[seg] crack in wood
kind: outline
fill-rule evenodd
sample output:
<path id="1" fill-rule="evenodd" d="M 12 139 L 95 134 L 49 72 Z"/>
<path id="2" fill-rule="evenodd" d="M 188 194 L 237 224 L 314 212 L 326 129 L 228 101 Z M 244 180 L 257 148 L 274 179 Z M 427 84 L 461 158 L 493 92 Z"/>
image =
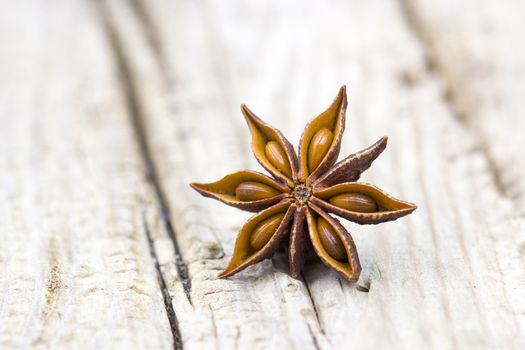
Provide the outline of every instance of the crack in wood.
<path id="1" fill-rule="evenodd" d="M 306 322 L 306 325 L 310 335 L 312 339 L 312 342 L 316 350 L 320 350 L 320 348 L 316 338 L 308 322 Z"/>
<path id="2" fill-rule="evenodd" d="M 159 263 L 158 257 L 154 248 L 154 244 L 144 210 L 142 216 L 144 229 L 146 234 L 150 255 L 154 263 L 157 275 L 158 282 L 161 290 L 165 307 L 173 338 L 173 348 L 176 350 L 183 350 L 183 345 L 177 317 L 172 303 L 172 299 L 170 294 Z"/>
<path id="3" fill-rule="evenodd" d="M 151 150 L 144 130 L 143 121 L 144 117 L 138 101 L 138 95 L 131 71 L 124 52 L 123 46 L 116 29 L 105 6 L 101 1 L 97 1 L 95 7 L 105 33 L 108 45 L 114 57 L 130 120 L 137 139 L 145 167 L 145 175 L 148 181 L 153 187 L 160 210 L 160 215 L 175 250 L 176 267 L 188 301 L 191 305 L 191 280 L 189 279 L 187 267 L 183 260 L 171 220 L 169 207 L 157 175 L 156 168 L 151 155 Z M 150 255 L 153 261 L 156 270 L 158 282 L 163 296 L 164 304 L 173 339 L 173 348 L 179 350 L 183 348 L 182 339 L 171 297 L 161 270 L 151 234 L 143 212 L 143 224 L 148 243 Z"/>
<path id="4" fill-rule="evenodd" d="M 359 292 L 369 293 L 371 287 L 371 283 L 370 276 L 367 276 L 366 279 L 363 280 L 362 284 L 360 284 L 356 285 L 356 290 L 361 291 Z"/>
<path id="5" fill-rule="evenodd" d="M 99 12 L 109 45 L 113 53 L 119 73 L 121 83 L 130 117 L 131 123 L 135 132 L 145 166 L 145 174 L 148 181 L 153 187 L 160 210 L 160 215 L 166 230 L 174 248 L 177 272 L 183 286 L 188 301 L 192 306 L 191 293 L 191 281 L 186 263 L 184 262 L 170 214 L 170 209 L 157 173 L 143 122 L 144 116 L 140 107 L 136 84 L 132 76 L 132 71 L 125 56 L 123 45 L 104 5 L 99 1 L 97 1 Z"/>
<path id="6" fill-rule="evenodd" d="M 171 78 L 167 73 L 169 72 L 168 65 L 164 57 L 160 36 L 157 28 L 153 20 L 147 10 L 147 5 L 141 0 L 130 0 L 129 3 L 131 9 L 137 18 L 139 23 L 144 31 L 146 40 L 152 51 L 156 62 L 158 66 L 161 77 L 164 79 L 165 86 L 168 90 L 171 86 Z"/>
<path id="7" fill-rule="evenodd" d="M 208 308 L 210 312 L 212 325 L 215 342 L 215 345 L 217 349 L 220 349 L 217 326 L 213 309 L 212 309 L 211 305 L 208 305 Z"/>
<path id="8" fill-rule="evenodd" d="M 305 286 L 309 298 L 314 312 L 317 323 L 321 333 L 324 335 L 325 333 L 324 329 L 320 320 L 319 314 L 317 308 L 316 303 L 311 293 L 311 291 L 308 283 L 303 273 L 301 273 L 301 277 Z"/>
<path id="9" fill-rule="evenodd" d="M 51 313 L 55 305 L 58 298 L 59 293 L 61 286 L 60 275 L 60 271 L 57 256 L 56 242 L 54 238 L 50 238 L 48 242 L 49 267 L 49 271 L 47 275 L 46 288 L 45 299 L 44 304 L 41 315 L 41 320 L 46 321 Z"/>

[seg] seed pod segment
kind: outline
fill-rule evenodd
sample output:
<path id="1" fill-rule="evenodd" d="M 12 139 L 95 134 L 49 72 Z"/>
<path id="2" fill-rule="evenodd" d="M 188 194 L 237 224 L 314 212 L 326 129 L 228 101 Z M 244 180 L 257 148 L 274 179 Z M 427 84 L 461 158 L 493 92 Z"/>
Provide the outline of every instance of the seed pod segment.
<path id="1" fill-rule="evenodd" d="M 240 171 L 228 175 L 216 182 L 204 184 L 196 183 L 189 184 L 196 190 L 204 196 L 216 199 L 228 205 L 249 211 L 259 211 L 275 204 L 287 197 L 287 193 L 291 190 L 289 188 L 262 174 L 254 171 Z"/>
<path id="2" fill-rule="evenodd" d="M 330 106 L 322 113 L 308 123 L 301 137 L 299 149 L 300 181 L 307 184 L 310 184 L 327 171 L 336 161 L 339 154 L 342 135 L 344 129 L 346 106 L 347 106 L 346 89 L 344 85 Z M 326 149 L 325 141 L 328 141 L 328 136 L 332 137 L 330 143 Z M 316 150 L 309 156 L 311 149 Z M 329 131 L 331 135 L 325 132 Z"/>
<path id="3" fill-rule="evenodd" d="M 322 217 L 318 217 L 317 222 L 317 228 L 319 236 L 321 243 L 329 255 L 336 260 L 343 260 L 346 256 L 346 252 L 344 247 L 342 243 L 337 234 L 330 224 Z"/>
<path id="4" fill-rule="evenodd" d="M 332 143 L 333 139 L 333 134 L 328 128 L 322 128 L 315 133 L 310 142 L 308 152 L 308 165 L 309 173 L 311 173 L 316 169 L 323 159 L 327 153 Z"/>
<path id="5" fill-rule="evenodd" d="M 245 105 L 241 105 L 241 110 L 246 120 L 252 135 L 252 149 L 255 156 L 261 165 L 284 184 L 293 187 L 294 183 L 293 179 L 297 177 L 298 171 L 298 161 L 293 147 L 289 141 L 283 136 L 281 132 L 261 120 L 250 110 Z"/>
<path id="6" fill-rule="evenodd" d="M 260 223 L 256 227 L 253 231 L 250 238 L 250 244 L 255 251 L 260 250 L 270 239 L 277 229 L 285 215 L 284 213 L 278 213 L 280 214 L 275 214 L 264 220 Z"/>
<path id="7" fill-rule="evenodd" d="M 311 241 L 316 253 L 324 264 L 340 273 L 346 279 L 350 282 L 355 282 L 359 277 L 361 269 L 356 248 L 352 238 L 343 226 L 319 207 L 314 204 L 310 203 L 306 213 L 309 235 Z M 328 237 L 320 238 L 329 230 L 329 236 L 335 234 L 340 241 L 334 245 L 331 243 L 324 245 Z M 340 251 L 338 243 L 342 245 L 344 252 Z M 324 220 L 319 226 L 319 219 Z M 319 231 L 323 229 L 323 234 Z"/>
<path id="8" fill-rule="evenodd" d="M 278 142 L 274 141 L 269 141 L 265 146 L 264 152 L 269 162 L 276 168 L 284 174 L 289 178 L 292 178 L 292 170 L 286 154 L 283 148 Z"/>
<path id="9" fill-rule="evenodd" d="M 244 225 L 238 234 L 235 244 L 233 255 L 227 267 L 219 276 L 222 278 L 230 276 L 244 269 L 249 266 L 272 256 L 275 251 L 279 246 L 282 240 L 289 231 L 296 208 L 297 207 L 288 200 L 283 201 L 252 216 Z M 282 219 L 276 229 L 269 233 L 269 237 L 265 243 L 261 244 L 264 239 L 255 239 L 256 247 L 252 246 L 252 238 L 253 234 L 260 226 L 266 220 L 280 214 L 284 214 Z M 257 248 L 262 245 L 258 250 Z"/>
<path id="10" fill-rule="evenodd" d="M 392 221 L 409 214 L 417 208 L 414 204 L 397 199 L 389 195 L 372 185 L 364 183 L 350 182 L 352 183 L 345 183 L 333 186 L 326 189 L 315 190 L 310 202 L 320 207 L 326 211 L 333 213 L 348 220 L 361 224 L 376 224 L 388 221 Z M 345 193 L 357 193 L 368 196 L 377 203 L 377 210 L 374 212 L 361 212 L 349 210 L 335 205 L 329 202 L 329 199 Z"/>
<path id="11" fill-rule="evenodd" d="M 247 182 L 242 182 L 236 187 L 235 191 L 235 195 L 237 199 L 243 202 L 255 201 L 260 200 L 271 198 L 280 194 L 279 190 L 275 189 L 275 188 L 263 183 L 254 181 L 245 181 Z"/>
<path id="12" fill-rule="evenodd" d="M 329 201 L 333 205 L 343 209 L 351 211 L 369 213 L 377 211 L 377 204 L 374 199 L 369 196 L 365 194 L 357 193 L 342 193 L 330 198 Z"/>

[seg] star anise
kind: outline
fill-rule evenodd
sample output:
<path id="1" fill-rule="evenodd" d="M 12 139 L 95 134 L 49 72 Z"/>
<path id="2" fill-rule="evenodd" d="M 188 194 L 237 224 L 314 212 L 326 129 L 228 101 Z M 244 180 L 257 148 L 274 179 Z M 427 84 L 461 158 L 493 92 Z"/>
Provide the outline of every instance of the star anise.
<path id="1" fill-rule="evenodd" d="M 254 171 L 241 171 L 233 173 L 214 183 L 204 184 L 191 183 L 192 187 L 204 196 L 217 199 L 231 206 L 257 213 L 248 220 L 241 229 L 236 240 L 233 256 L 229 264 L 219 277 L 228 277 L 254 264 L 272 256 L 281 245 L 287 245 L 290 270 L 292 277 L 299 276 L 305 260 L 313 248 L 317 256 L 329 267 L 340 273 L 349 281 L 354 282 L 359 278 L 361 267 L 352 237 L 336 218 L 332 217 L 329 212 L 359 224 L 376 224 L 396 219 L 409 214 L 416 209 L 415 205 L 392 197 L 374 186 L 356 181 L 386 147 L 387 137 L 382 138 L 371 146 L 336 163 L 344 130 L 347 101 L 345 86 L 343 86 L 329 108 L 310 122 L 306 127 L 301 137 L 298 157 L 290 142 L 278 130 L 262 121 L 243 104 L 241 108 L 252 134 L 252 149 L 259 163 L 272 174 L 273 178 Z"/>

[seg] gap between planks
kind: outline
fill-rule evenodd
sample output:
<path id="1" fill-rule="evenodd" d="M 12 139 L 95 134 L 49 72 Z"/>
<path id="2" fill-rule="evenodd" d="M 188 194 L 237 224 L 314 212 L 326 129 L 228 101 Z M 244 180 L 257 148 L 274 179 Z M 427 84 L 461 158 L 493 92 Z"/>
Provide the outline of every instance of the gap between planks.
<path id="1" fill-rule="evenodd" d="M 130 68 L 123 50 L 121 41 L 105 5 L 102 1 L 97 1 L 95 6 L 107 39 L 108 45 L 114 60 L 129 116 L 144 163 L 145 177 L 152 187 L 156 196 L 161 219 L 172 243 L 175 254 L 177 271 L 189 303 L 192 304 L 191 295 L 191 281 L 188 275 L 188 269 L 182 257 L 174 228 L 171 221 L 170 210 L 152 158 L 149 142 L 144 131 L 143 116 L 137 97 L 135 82 L 130 73 Z M 184 348 L 176 314 L 172 304 L 172 299 L 162 272 L 149 227 L 143 211 L 143 222 L 152 259 L 157 275 L 160 289 L 161 289 L 173 339 L 173 347 L 177 350 Z M 152 45 L 153 51 L 159 57 L 158 45 Z M 143 16 L 136 15 L 140 18 L 142 24 L 146 26 Z M 131 7 L 138 12 L 136 5 Z M 145 32 L 150 32 L 146 27 Z"/>

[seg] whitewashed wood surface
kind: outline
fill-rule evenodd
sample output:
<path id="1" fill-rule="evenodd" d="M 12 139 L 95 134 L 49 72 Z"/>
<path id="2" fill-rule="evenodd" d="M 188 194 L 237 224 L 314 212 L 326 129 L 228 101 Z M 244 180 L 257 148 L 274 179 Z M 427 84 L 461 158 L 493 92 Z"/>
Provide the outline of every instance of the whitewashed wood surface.
<path id="1" fill-rule="evenodd" d="M 0 17 L 0 305 L 0 348 L 110 349 L 525 349 L 525 126 L 524 121 L 525 71 L 523 3 L 518 1 L 433 1 L 411 0 L 293 1 L 43 0 L 4 2 Z M 238 107 L 243 102 L 296 143 L 306 122 L 327 106 L 343 83 L 348 86 L 349 106 L 342 156 L 363 148 L 389 134 L 389 146 L 363 177 L 392 195 L 416 203 L 420 208 L 409 217 L 374 227 L 344 223 L 355 238 L 364 270 L 356 285 L 348 284 L 320 263 L 308 265 L 299 280 L 288 277 L 286 259 L 279 255 L 226 280 L 215 278 L 231 257 L 236 233 L 250 215 L 199 196 L 188 187 L 189 181 L 211 182 L 237 169 L 260 169 L 250 152 L 250 136 Z"/>

